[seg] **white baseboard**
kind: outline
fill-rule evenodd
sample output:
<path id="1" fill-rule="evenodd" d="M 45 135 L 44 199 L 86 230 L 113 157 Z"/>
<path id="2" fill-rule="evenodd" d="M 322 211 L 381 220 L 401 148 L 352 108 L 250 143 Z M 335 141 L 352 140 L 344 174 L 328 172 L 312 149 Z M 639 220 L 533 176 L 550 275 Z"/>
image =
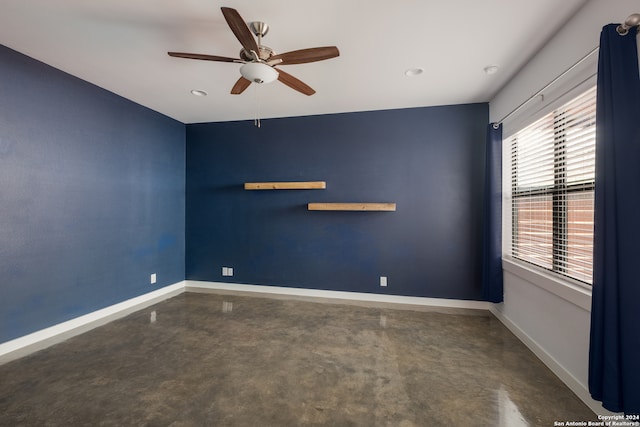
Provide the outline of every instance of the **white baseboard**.
<path id="1" fill-rule="evenodd" d="M 167 299 L 180 294 L 184 292 L 185 282 L 180 282 L 113 305 L 35 332 L 7 342 L 0 344 L 0 364 L 5 363 L 43 349 L 90 330 Z"/>
<path id="2" fill-rule="evenodd" d="M 575 393 L 577 397 L 585 403 L 595 414 L 604 415 L 616 415 L 602 407 L 601 402 L 592 399 L 587 387 L 583 384 L 569 372 L 551 355 L 534 340 L 507 317 L 492 305 L 490 311 L 522 342 L 571 390 Z"/>
<path id="3" fill-rule="evenodd" d="M 462 309 L 489 310 L 493 306 L 490 302 L 481 301 L 419 297 L 353 292 L 272 286 L 214 282 L 196 281 L 186 280 L 185 285 L 186 292 L 217 292 L 221 291 L 253 294 L 274 295 L 289 297 L 299 297 L 303 298 L 378 304 L 423 307 L 436 307 L 448 309 Z"/>

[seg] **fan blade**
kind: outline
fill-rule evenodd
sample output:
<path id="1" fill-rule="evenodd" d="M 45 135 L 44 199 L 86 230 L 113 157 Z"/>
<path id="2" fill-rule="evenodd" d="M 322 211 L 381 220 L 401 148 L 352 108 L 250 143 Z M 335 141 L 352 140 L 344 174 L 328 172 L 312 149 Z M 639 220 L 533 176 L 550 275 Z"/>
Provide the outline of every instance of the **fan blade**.
<path id="1" fill-rule="evenodd" d="M 316 91 L 298 79 L 287 73 L 281 70 L 277 69 L 279 74 L 278 79 L 280 81 L 291 88 L 304 94 L 309 96 L 314 94 Z"/>
<path id="2" fill-rule="evenodd" d="M 198 54 L 191 53 L 173 52 L 168 52 L 169 56 L 182 58 L 204 60 L 222 62 L 241 62 L 241 60 L 227 57 L 216 56 L 212 55 Z"/>
<path id="3" fill-rule="evenodd" d="M 320 47 L 297 50 L 275 55 L 269 58 L 269 61 L 280 59 L 283 61 L 277 65 L 299 64 L 319 61 L 333 58 L 339 56 L 339 51 L 337 47 L 333 46 L 329 46 L 325 47 Z"/>
<path id="4" fill-rule="evenodd" d="M 253 35 L 245 22 L 236 9 L 225 7 L 221 7 L 222 12 L 231 30 L 246 51 L 249 52 L 252 50 L 257 54 L 259 53 L 259 49 Z"/>
<path id="5" fill-rule="evenodd" d="M 240 77 L 234 85 L 231 90 L 231 94 L 237 95 L 242 93 L 246 88 L 248 88 L 251 83 L 251 81 L 242 77 Z"/>

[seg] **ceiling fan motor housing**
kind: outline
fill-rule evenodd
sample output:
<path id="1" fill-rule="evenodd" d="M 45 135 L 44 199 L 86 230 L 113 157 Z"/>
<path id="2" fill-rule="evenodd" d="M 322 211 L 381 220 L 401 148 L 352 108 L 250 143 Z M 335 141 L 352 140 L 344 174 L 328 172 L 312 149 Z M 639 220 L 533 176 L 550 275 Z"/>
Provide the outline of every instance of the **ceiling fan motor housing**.
<path id="1" fill-rule="evenodd" d="M 267 61 L 271 56 L 275 55 L 275 51 L 267 46 L 260 45 L 257 53 L 260 60 Z M 247 61 L 254 61 L 255 59 L 251 53 L 242 48 L 239 55 L 242 60 Z"/>

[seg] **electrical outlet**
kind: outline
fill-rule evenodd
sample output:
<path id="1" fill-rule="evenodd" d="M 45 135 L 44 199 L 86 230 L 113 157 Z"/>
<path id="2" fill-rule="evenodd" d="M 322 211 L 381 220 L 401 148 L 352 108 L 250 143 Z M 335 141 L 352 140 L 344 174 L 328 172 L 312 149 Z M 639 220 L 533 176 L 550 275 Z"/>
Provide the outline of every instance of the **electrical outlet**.
<path id="1" fill-rule="evenodd" d="M 152 274 L 151 274 L 150 278 L 150 282 L 151 284 L 155 284 L 157 280 L 157 275 L 158 274 L 154 273 Z"/>
<path id="2" fill-rule="evenodd" d="M 222 276 L 227 276 L 228 274 L 228 268 L 226 267 L 222 267 Z"/>
<path id="3" fill-rule="evenodd" d="M 233 276 L 233 269 L 232 267 L 228 267 L 227 270 L 228 276 Z"/>
<path id="4" fill-rule="evenodd" d="M 385 276 L 380 276 L 380 286 L 382 287 L 386 287 L 387 285 L 387 277 Z"/>

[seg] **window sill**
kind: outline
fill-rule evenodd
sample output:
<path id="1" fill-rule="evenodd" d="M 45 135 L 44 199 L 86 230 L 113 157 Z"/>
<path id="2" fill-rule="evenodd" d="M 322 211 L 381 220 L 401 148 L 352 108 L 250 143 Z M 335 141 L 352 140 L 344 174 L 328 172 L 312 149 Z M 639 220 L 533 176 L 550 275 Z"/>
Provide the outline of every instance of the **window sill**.
<path id="1" fill-rule="evenodd" d="M 532 266 L 526 265 L 510 257 L 503 257 L 503 269 L 533 284 L 538 287 L 555 295 L 587 311 L 591 312 L 591 290 L 577 284 L 571 283 L 570 279 L 565 279 Z"/>

